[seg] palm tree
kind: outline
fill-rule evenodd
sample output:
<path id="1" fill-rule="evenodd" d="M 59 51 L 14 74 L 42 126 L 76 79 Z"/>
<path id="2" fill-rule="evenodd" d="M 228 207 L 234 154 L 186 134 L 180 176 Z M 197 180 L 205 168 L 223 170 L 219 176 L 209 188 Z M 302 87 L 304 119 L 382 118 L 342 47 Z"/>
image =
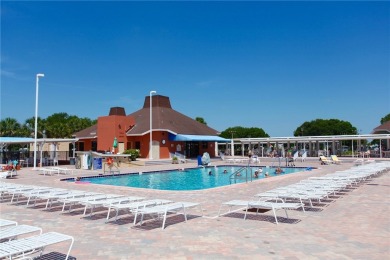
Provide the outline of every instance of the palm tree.
<path id="1" fill-rule="evenodd" d="M 35 117 L 31 117 L 31 118 L 26 119 L 24 124 L 23 127 L 23 133 L 29 134 L 26 136 L 32 137 L 34 136 L 35 128 Z M 38 138 L 42 138 L 43 136 L 43 134 L 42 134 L 46 127 L 46 122 L 39 117 L 37 119 L 38 124 L 37 135 Z"/>
<path id="2" fill-rule="evenodd" d="M 0 121 L 0 136 L 6 137 L 5 136 L 9 137 L 16 136 L 18 135 L 18 131 L 20 131 L 21 127 L 20 123 L 15 119 L 13 118 L 8 117 Z"/>

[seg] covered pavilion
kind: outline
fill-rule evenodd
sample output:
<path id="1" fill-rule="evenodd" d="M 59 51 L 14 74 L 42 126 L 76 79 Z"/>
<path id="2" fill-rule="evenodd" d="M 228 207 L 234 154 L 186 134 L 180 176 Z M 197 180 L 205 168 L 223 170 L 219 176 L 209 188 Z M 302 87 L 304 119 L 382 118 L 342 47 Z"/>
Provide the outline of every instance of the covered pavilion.
<path id="1" fill-rule="evenodd" d="M 16 158 L 12 158 L 16 156 L 12 154 L 10 155 L 7 154 L 8 150 L 7 147 L 14 144 L 22 144 L 29 145 L 30 151 L 34 151 L 34 145 L 35 139 L 27 137 L 0 137 L 0 163 L 7 163 L 6 160 L 22 160 L 19 156 Z M 57 150 L 59 143 L 72 143 L 74 148 L 76 143 L 78 140 L 78 138 L 65 139 L 63 138 L 41 138 L 37 140 L 37 154 L 39 154 L 39 158 L 43 158 L 43 146 L 46 144 L 52 144 L 52 150 L 50 154 L 50 159 L 55 160 L 57 159 Z M 72 157 L 75 157 L 75 150 L 73 148 Z M 29 160 L 24 162 L 29 163 Z M 22 158 L 23 161 L 25 158 Z M 26 158 L 28 160 L 30 158 Z"/>
<path id="2" fill-rule="evenodd" d="M 349 142 L 351 145 L 352 157 L 358 156 L 358 153 L 363 149 L 362 144 L 362 140 L 372 140 L 376 139 L 380 140 L 378 157 L 390 157 L 390 154 L 386 151 L 389 147 L 383 147 L 382 140 L 384 140 L 388 143 L 390 139 L 390 134 L 363 134 L 361 135 L 343 135 L 321 136 L 309 136 L 287 137 L 277 137 L 255 138 L 237 138 L 232 140 L 230 146 L 238 145 L 241 149 L 241 156 L 246 155 L 246 151 L 251 150 L 255 150 L 257 155 L 262 157 L 267 156 L 267 151 L 271 146 L 274 147 L 295 148 L 298 150 L 306 151 L 308 156 L 318 156 L 319 152 L 322 152 L 329 157 L 329 151 L 333 152 L 341 149 L 343 142 Z M 231 155 L 234 156 L 234 149 L 231 149 Z"/>

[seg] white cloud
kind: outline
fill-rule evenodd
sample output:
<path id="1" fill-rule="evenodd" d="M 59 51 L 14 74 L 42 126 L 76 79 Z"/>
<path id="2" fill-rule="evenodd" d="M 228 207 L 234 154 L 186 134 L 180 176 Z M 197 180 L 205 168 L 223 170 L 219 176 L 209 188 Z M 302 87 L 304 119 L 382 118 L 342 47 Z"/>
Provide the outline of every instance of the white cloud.
<path id="1" fill-rule="evenodd" d="M 2 69 L 0 70 L 0 74 L 2 77 L 15 78 L 16 78 L 16 77 L 15 73 L 8 71 L 6 71 Z"/>
<path id="2" fill-rule="evenodd" d="M 209 81 L 205 81 L 197 82 L 196 85 L 200 87 L 209 87 L 215 82 L 212 80 L 207 80 Z"/>

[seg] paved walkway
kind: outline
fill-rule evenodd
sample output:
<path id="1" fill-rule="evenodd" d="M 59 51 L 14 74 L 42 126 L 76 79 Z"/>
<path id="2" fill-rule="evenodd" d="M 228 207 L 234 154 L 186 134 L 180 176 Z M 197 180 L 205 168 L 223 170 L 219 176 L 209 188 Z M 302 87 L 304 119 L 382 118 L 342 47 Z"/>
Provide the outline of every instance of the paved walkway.
<path id="1" fill-rule="evenodd" d="M 289 211 L 289 219 L 285 218 L 284 211 L 277 212 L 281 224 L 275 225 L 272 213 L 268 212 L 258 215 L 252 214 L 244 221 L 242 211 L 216 218 L 221 203 L 234 199 L 250 199 L 257 193 L 293 183 L 312 176 L 319 176 L 352 167 L 352 163 L 344 163 L 340 165 L 319 165 L 317 160 L 299 162 L 297 166 L 314 166 L 320 169 L 266 179 L 250 183 L 199 191 L 163 191 L 99 185 L 81 185 L 58 181 L 65 176 L 43 176 L 29 169 L 22 169 L 16 179 L 7 179 L 6 182 L 29 184 L 113 193 L 144 196 L 150 198 L 163 198 L 178 201 L 186 201 L 201 202 L 204 218 L 198 209 L 191 210 L 189 220 L 185 223 L 182 215 L 170 217 L 165 230 L 161 230 L 161 221 L 150 221 L 141 226 L 132 226 L 133 216 L 123 214 L 117 222 L 104 223 L 107 211 L 102 209 L 91 218 L 82 216 L 83 207 L 70 213 L 62 213 L 59 206 L 49 211 L 43 210 L 43 204 L 27 208 L 23 205 L 10 205 L 8 199 L 0 202 L 1 218 L 14 220 L 24 224 L 34 225 L 42 227 L 44 232 L 55 231 L 74 236 L 76 241 L 70 254 L 78 259 L 129 259 L 133 258 L 148 259 L 152 258 L 167 259 L 388 259 L 390 255 L 390 175 L 387 173 L 319 206 L 315 210 L 301 211 Z M 145 171 L 159 169 L 178 168 L 177 165 L 132 167 L 121 171 Z M 47 248 L 46 253 L 53 251 L 66 253 L 66 243 Z M 95 175 L 99 172 L 77 170 L 74 176 Z M 272 164 L 265 160 L 261 165 Z M 187 167 L 196 165 L 185 164 Z"/>

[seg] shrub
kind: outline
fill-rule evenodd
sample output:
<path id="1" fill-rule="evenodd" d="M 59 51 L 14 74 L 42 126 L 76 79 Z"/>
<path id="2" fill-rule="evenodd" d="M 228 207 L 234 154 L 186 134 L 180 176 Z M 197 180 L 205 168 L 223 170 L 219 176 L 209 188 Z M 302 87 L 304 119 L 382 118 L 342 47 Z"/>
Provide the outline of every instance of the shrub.
<path id="1" fill-rule="evenodd" d="M 122 153 L 124 154 L 128 154 L 130 155 L 130 159 L 133 161 L 135 161 L 137 157 L 138 158 L 140 155 L 140 151 L 137 149 L 130 149 L 126 150 Z"/>
<path id="2" fill-rule="evenodd" d="M 174 156 L 172 159 L 172 164 L 178 164 L 179 163 L 178 158 L 179 157 Z"/>

